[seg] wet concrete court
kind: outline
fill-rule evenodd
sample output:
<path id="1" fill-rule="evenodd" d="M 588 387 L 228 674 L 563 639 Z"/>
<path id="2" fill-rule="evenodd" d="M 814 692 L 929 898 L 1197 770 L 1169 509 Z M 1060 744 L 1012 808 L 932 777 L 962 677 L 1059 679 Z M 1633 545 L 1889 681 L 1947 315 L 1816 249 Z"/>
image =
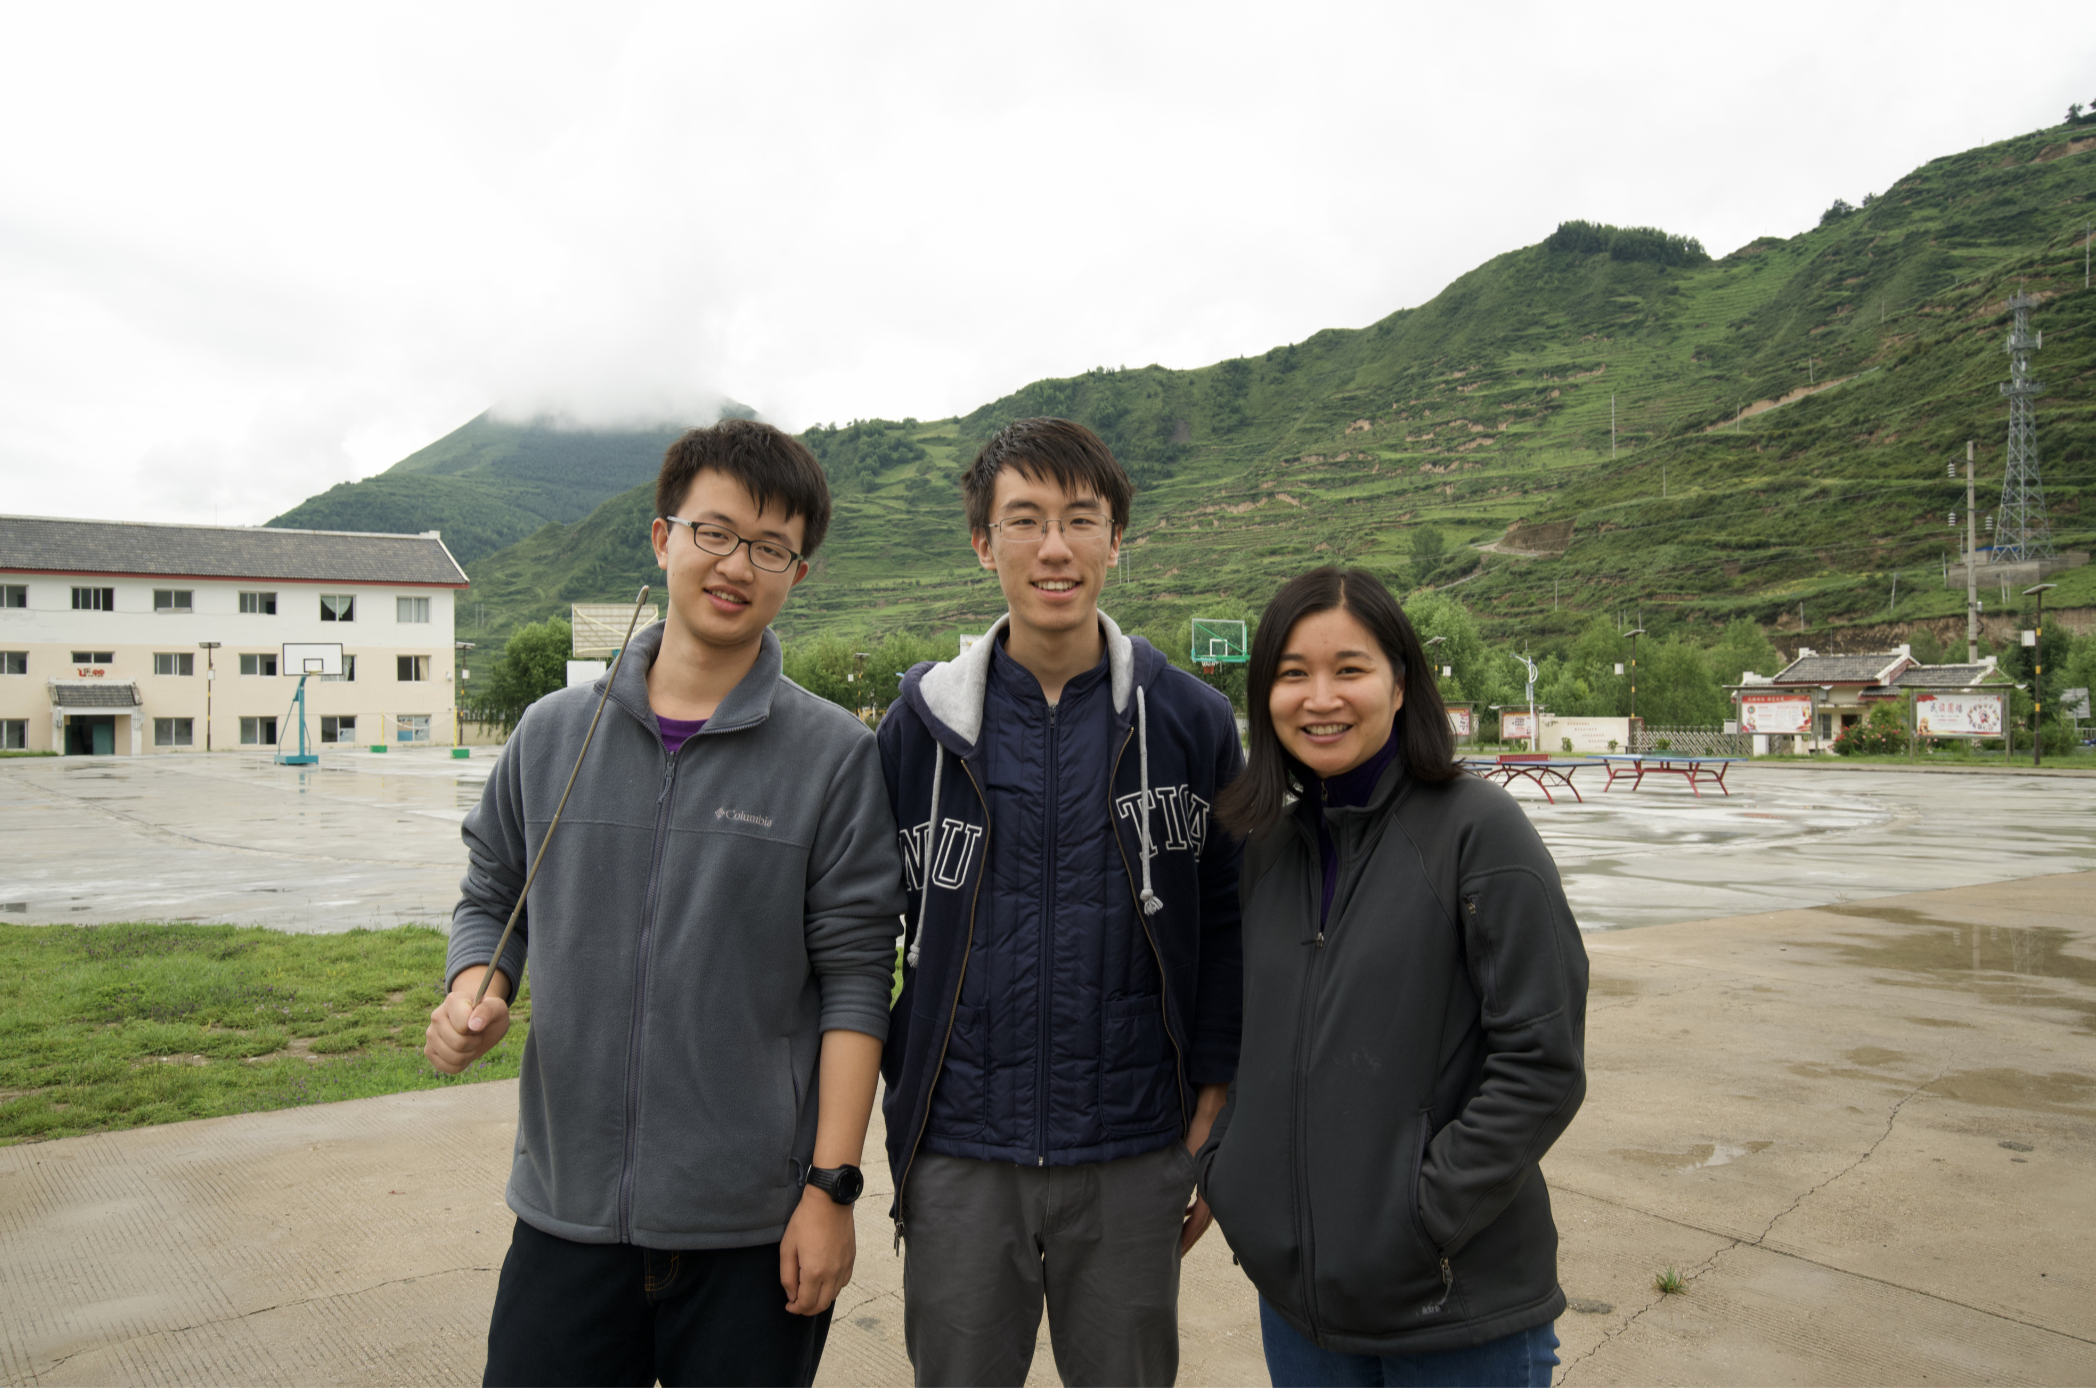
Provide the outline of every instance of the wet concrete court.
<path id="1" fill-rule="evenodd" d="M 1593 955 L 1587 1106 L 1545 1163 L 1561 1232 L 1563 1383 L 2089 1382 L 2096 1379 L 2096 1060 L 2096 779 L 1896 774 L 1763 765 L 1734 768 L 1730 799 L 1659 785 L 1555 806 L 1517 790 L 1560 862 Z M 0 1382 L 430 1382 L 474 1380 L 510 1218 L 499 1203 L 515 1129 L 514 1081 L 0 1148 Z M 316 771 L 276 767 L 260 757 L 0 760 L 0 900 L 7 920 L 223 919 L 310 931 L 447 919 L 463 860 L 456 825 L 484 785 L 490 754 L 455 762 L 438 750 L 334 755 Z M 855 1283 L 841 1300 L 821 1383 L 908 1383 L 877 1115 Z M 1182 1383 L 1263 1383 L 1254 1293 L 1213 1234 L 1187 1260 L 1182 1293 Z M 1689 1291 L 1662 1297 L 1650 1279 L 1672 1265 Z M 1045 1341 L 1030 1382 L 1056 1381 Z"/>
<path id="2" fill-rule="evenodd" d="M 257 753 L 141 758 L 39 758 L 0 760 L 0 920 L 79 923 L 149 919 L 230 921 L 304 932 L 448 920 L 465 860 L 456 825 L 479 797 L 493 762 L 491 748 L 457 761 L 444 748 L 328 753 L 317 768 L 279 767 Z M 1586 801 L 1551 804 L 1529 786 L 1514 789 L 1555 855 L 1583 927 L 1598 930 L 1812 905 L 2096 867 L 2096 777 L 1915 774 L 1744 763 L 1731 769 L 1731 796 L 1697 795 L 1670 779 L 1602 793 L 1600 776 L 1581 787 Z"/>
<path id="3" fill-rule="evenodd" d="M 1592 935 L 1586 1106 L 1544 1162 L 1561 1237 L 1560 1274 L 1573 1306 L 1559 1321 L 1562 1384 L 2088 1383 L 2096 1380 L 2096 1267 L 2087 1252 L 2096 1214 L 2096 872 L 2061 875 Z M 0 1148 L 0 1382 L 30 1384 L 145 1382 L 382 1384 L 475 1381 L 510 1219 L 500 1202 L 516 1125 L 513 1080 Z M 876 1114 L 858 1217 L 858 1274 L 840 1301 L 819 1384 L 906 1384 L 899 1273 L 884 1216 L 890 1189 Z M 1212 1233 L 1183 1267 L 1180 1383 L 1264 1383 L 1255 1294 Z M 1662 1296 L 1652 1277 L 1671 1266 L 1686 1291 Z M 1045 1342 L 1029 1383 L 1056 1381 Z"/>

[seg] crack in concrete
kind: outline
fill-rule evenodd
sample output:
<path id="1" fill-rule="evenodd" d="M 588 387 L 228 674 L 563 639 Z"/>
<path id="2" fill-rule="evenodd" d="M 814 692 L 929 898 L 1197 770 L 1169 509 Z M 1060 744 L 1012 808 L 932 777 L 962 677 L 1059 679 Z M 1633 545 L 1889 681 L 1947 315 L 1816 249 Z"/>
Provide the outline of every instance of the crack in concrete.
<path id="1" fill-rule="evenodd" d="M 1893 1290 L 1903 1292 L 2083 1343 L 2096 1344 L 2096 1340 L 2053 1326 L 2011 1315 L 1933 1292 L 1811 1257 L 1795 1251 L 1761 1246 L 1763 1251 L 1844 1276 L 1857 1278 Z M 1675 1218 L 1561 1183 L 1553 1183 L 1552 1188 L 1660 1222 L 1729 1241 L 1721 1253 L 1752 1241 L 1745 1237 Z"/>
<path id="2" fill-rule="evenodd" d="M 1954 1061 L 1954 1054 L 1948 1056 L 1936 1075 L 1929 1080 L 1917 1085 L 1893 1105 L 1887 1116 L 1884 1129 L 1864 1153 L 1846 1167 L 1802 1193 L 1787 1207 L 1770 1218 L 1761 1233 L 1748 1240 L 1739 1241 L 1760 1248 L 1778 1223 L 1794 1212 L 1808 1199 L 1851 1173 L 1872 1157 L 1885 1140 L 1891 1136 L 1900 1112 L 1910 1101 L 1948 1074 Z"/>
<path id="3" fill-rule="evenodd" d="M 1954 1061 L 1954 1052 L 1931 1079 L 1917 1085 L 1890 1107 L 1883 1130 L 1856 1160 L 1804 1191 L 1767 1221 L 1760 1233 L 1750 1236 L 1731 1234 L 1660 1215 L 1567 1186 L 1558 1187 L 1570 1193 L 1728 1240 L 1700 1263 L 1682 1273 L 1683 1295 L 1696 1279 L 1716 1269 L 1720 1259 L 1742 1247 L 1757 1248 L 1818 1267 L 1998 1319 L 2084 1343 L 2096 1344 L 2096 1340 L 1923 1290 L 1837 1266 L 1787 1250 L 1766 1248 L 1766 1240 L 1781 1221 L 1798 1210 L 1807 1200 L 1848 1175 L 1870 1159 L 1895 1129 L 1897 1118 L 1905 1105 L 1948 1074 Z M 1670 1294 L 1658 1293 L 1613 1329 L 1604 1329 L 1602 1338 L 1580 1356 L 1565 1362 L 1560 1383 L 1569 1383 L 1572 1371 L 1630 1329 L 1649 1310 L 1667 1300 Z"/>
<path id="4" fill-rule="evenodd" d="M 31 1372 L 30 1381 L 34 1382 L 75 1357 L 141 1341 L 232 1323 L 276 1311 L 358 1296 L 387 1287 L 466 1272 L 491 1272 L 499 1270 L 495 1265 L 464 1265 L 404 1277 L 388 1279 L 361 1288 L 297 1299 L 175 1327 L 165 1327 L 126 1337 L 104 1341 L 70 1352 Z"/>

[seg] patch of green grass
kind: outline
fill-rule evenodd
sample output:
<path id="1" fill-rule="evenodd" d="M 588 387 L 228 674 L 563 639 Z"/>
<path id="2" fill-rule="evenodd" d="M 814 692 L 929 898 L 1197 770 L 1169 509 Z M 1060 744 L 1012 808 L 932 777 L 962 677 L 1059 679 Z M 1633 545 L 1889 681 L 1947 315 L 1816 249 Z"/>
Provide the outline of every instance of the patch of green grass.
<path id="1" fill-rule="evenodd" d="M 1684 1294 L 1687 1290 L 1685 1280 L 1676 1268 L 1669 1266 L 1662 1271 L 1656 1274 L 1653 1283 L 1655 1289 L 1664 1295 Z"/>
<path id="2" fill-rule="evenodd" d="M 330 935 L 291 935 L 258 927 L 134 923 L 79 927 L 0 925 L 0 1144 L 514 1077 L 529 1024 L 529 981 L 514 1008 L 512 1033 L 487 1057 L 459 1078 L 439 1075 L 421 1054 L 427 1015 L 441 997 L 446 937 L 424 926 Z"/>

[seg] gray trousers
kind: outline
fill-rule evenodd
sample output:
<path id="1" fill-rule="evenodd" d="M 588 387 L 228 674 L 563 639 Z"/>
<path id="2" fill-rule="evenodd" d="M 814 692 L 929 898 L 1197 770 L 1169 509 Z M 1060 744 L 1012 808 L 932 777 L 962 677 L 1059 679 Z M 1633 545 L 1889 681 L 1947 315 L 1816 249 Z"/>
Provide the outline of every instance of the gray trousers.
<path id="1" fill-rule="evenodd" d="M 1031 1369 L 1045 1299 L 1056 1367 L 1064 1385 L 1171 1385 L 1178 1369 L 1179 1233 L 1193 1190 L 1192 1158 L 1176 1139 L 1159 1151 L 1111 1162 L 1061 1167 L 1029 1167 L 918 1153 L 905 1190 L 905 1338 L 917 1385 L 1021 1385 Z"/>

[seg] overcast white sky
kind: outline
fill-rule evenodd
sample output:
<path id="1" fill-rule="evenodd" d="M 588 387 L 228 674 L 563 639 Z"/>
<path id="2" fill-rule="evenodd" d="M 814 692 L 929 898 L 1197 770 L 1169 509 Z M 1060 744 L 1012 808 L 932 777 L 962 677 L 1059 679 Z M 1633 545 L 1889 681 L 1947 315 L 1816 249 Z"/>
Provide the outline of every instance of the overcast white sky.
<path id="1" fill-rule="evenodd" d="M 1803 230 L 1836 195 L 1859 200 L 1925 160 L 2057 121 L 2067 101 L 2096 99 L 2096 32 L 2064 4 L 2025 4 L 2005 30 L 1968 2 L 1723 6 L 1515 4 L 634 5 L 67 6 L 9 4 L 0 78 L 0 512 L 259 522 L 335 482 L 376 473 L 490 405 L 602 423 L 691 416 L 725 392 L 783 424 L 961 413 L 1033 379 L 1104 365 L 1200 366 L 1427 301 L 1453 276 L 1574 216 L 1693 234 L 1719 255 L 1758 235 Z"/>

